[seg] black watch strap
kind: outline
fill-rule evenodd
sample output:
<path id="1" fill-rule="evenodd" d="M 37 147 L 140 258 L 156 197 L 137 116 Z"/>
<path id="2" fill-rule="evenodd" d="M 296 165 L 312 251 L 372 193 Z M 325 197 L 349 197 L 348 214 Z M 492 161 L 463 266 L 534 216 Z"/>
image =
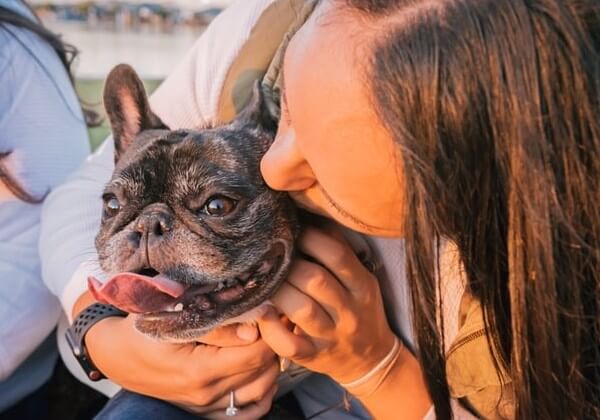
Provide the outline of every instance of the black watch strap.
<path id="1" fill-rule="evenodd" d="M 86 308 L 78 314 L 73 323 L 66 331 L 65 336 L 68 343 L 74 355 L 90 380 L 97 381 L 106 377 L 98 370 L 89 357 L 84 341 L 85 335 L 90 328 L 99 321 L 105 318 L 114 316 L 123 317 L 127 317 L 127 313 L 111 305 L 98 303 L 94 303 Z"/>

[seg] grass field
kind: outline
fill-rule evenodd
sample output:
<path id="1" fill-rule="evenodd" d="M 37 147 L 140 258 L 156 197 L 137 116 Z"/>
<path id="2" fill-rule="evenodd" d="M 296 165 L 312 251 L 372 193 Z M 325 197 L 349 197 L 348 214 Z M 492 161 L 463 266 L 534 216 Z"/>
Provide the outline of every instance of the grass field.
<path id="1" fill-rule="evenodd" d="M 88 129 L 90 143 L 93 150 L 110 134 L 110 128 L 109 123 L 105 115 L 102 103 L 102 92 L 104 81 L 100 80 L 81 79 L 76 81 L 76 86 L 80 99 L 86 106 L 100 113 L 103 117 L 101 126 Z M 152 93 L 159 84 L 161 80 L 144 80 L 147 92 Z"/>

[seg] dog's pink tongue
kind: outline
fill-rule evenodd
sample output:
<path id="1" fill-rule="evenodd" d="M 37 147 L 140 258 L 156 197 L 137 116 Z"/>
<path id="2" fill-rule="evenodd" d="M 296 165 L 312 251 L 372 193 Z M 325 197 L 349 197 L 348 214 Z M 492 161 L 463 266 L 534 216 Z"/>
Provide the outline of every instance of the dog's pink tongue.
<path id="1" fill-rule="evenodd" d="M 124 311 L 132 313 L 146 313 L 163 311 L 173 305 L 176 301 L 185 291 L 185 286 L 168 278 L 160 274 L 154 277 L 150 277 L 132 273 L 121 273 L 116 275 L 103 284 L 93 277 L 88 277 L 88 288 L 95 298 L 101 302 L 111 304 Z"/>

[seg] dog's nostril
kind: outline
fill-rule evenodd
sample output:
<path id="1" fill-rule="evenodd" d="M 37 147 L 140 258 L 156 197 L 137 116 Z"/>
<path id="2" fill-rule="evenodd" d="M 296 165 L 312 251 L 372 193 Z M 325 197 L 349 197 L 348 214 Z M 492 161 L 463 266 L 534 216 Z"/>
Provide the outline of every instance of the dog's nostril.
<path id="1" fill-rule="evenodd" d="M 127 237 L 127 238 L 131 245 L 132 245 L 137 248 L 140 244 L 141 236 L 142 236 L 140 232 L 131 232 Z"/>
<path id="2" fill-rule="evenodd" d="M 151 236 L 162 236 L 168 232 L 172 229 L 172 218 L 170 215 L 161 213 L 152 213 L 143 216 L 137 223 L 136 230 L 143 235 L 145 234 Z"/>
<path id="3" fill-rule="evenodd" d="M 154 235 L 157 236 L 162 236 L 165 231 L 165 225 L 161 220 L 155 219 L 154 218 L 150 227 L 150 231 L 149 233 Z"/>
<path id="4" fill-rule="evenodd" d="M 159 215 L 153 219 L 150 228 L 150 233 L 155 235 L 160 236 L 166 233 L 171 230 L 171 221 L 165 216 Z"/>

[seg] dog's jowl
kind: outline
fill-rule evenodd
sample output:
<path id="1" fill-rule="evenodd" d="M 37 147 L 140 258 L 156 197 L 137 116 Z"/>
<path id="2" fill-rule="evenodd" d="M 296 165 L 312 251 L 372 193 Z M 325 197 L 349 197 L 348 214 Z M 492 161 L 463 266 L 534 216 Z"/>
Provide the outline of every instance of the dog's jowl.
<path id="1" fill-rule="evenodd" d="M 111 276 L 104 285 L 91 277 L 90 289 L 97 299 L 137 315 L 136 326 L 139 331 L 161 340 L 174 341 L 190 341 L 217 326 L 258 306 L 270 297 L 287 274 L 298 229 L 295 210 L 286 194 L 268 189 L 260 174 L 259 162 L 274 138 L 276 123 L 269 113 L 258 86 L 248 107 L 230 124 L 196 130 L 169 130 L 151 110 L 142 83 L 130 67 L 121 64 L 113 70 L 107 79 L 104 96 L 106 110 L 112 127 L 115 145 L 115 170 L 104 191 L 102 224 L 95 241 L 101 266 Z"/>

